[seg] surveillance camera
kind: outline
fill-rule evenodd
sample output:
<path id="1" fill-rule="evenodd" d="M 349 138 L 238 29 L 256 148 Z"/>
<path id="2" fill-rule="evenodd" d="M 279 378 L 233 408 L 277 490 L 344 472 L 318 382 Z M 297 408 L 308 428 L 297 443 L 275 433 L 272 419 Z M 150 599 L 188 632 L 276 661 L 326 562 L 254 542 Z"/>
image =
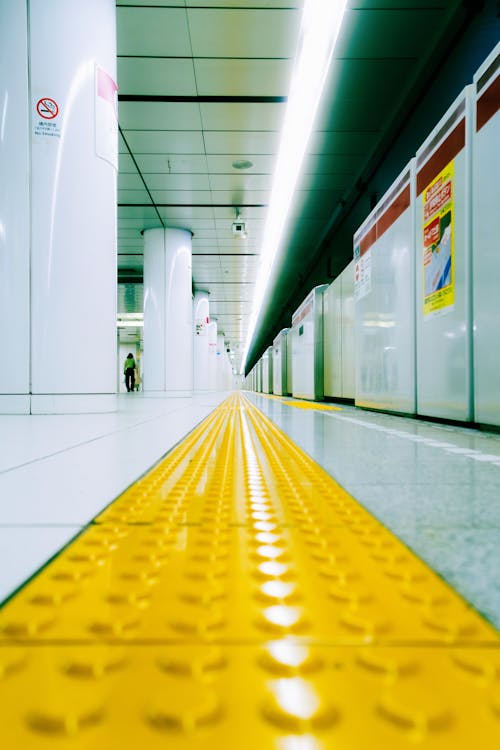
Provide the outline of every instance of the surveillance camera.
<path id="1" fill-rule="evenodd" d="M 245 236 L 246 232 L 245 231 L 245 222 L 235 221 L 232 225 L 232 230 L 235 235 Z"/>

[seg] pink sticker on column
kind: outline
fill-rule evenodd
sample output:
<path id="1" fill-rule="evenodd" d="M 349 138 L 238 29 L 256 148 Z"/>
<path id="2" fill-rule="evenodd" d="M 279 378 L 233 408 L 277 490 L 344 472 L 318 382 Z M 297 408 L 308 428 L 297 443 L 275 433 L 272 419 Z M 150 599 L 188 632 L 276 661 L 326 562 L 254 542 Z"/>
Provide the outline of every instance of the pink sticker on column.
<path id="1" fill-rule="evenodd" d="M 98 96 L 109 102 L 112 105 L 116 113 L 117 93 L 118 88 L 116 82 L 112 79 L 110 75 L 100 68 L 97 68 L 97 90 Z"/>

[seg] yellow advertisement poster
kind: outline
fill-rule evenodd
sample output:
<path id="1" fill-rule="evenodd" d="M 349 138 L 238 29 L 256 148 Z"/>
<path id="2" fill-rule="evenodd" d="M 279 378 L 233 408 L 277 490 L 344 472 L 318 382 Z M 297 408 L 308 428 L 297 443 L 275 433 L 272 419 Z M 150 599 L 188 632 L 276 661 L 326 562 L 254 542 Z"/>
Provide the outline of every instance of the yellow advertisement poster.
<path id="1" fill-rule="evenodd" d="M 424 190 L 422 195 L 423 205 L 423 262 L 424 284 L 424 317 L 435 313 L 454 305 L 454 234 L 453 229 L 454 207 L 453 181 L 454 173 L 454 163 L 452 160 Z"/>

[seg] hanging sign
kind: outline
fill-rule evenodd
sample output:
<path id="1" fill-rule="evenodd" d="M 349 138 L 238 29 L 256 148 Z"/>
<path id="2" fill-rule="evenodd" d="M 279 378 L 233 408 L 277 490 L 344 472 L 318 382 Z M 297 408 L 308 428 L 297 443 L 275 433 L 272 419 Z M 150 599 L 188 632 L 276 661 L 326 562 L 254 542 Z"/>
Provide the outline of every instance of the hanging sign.
<path id="1" fill-rule="evenodd" d="M 453 230 L 454 208 L 453 182 L 454 174 L 454 164 L 452 160 L 434 179 L 424 190 L 422 195 L 423 205 L 423 238 L 424 312 L 425 317 L 451 310 L 454 304 L 454 244 Z"/>

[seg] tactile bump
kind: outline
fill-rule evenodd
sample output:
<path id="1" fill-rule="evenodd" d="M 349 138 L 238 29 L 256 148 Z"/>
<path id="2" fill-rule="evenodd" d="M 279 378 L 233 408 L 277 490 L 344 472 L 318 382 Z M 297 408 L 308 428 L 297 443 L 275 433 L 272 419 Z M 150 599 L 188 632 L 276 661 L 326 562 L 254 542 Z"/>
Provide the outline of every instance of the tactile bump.
<path id="1" fill-rule="evenodd" d="M 53 587 L 36 590 L 27 598 L 29 603 L 36 606 L 48 607 L 61 605 L 75 597 L 78 593 L 78 589 L 74 587 L 68 588 L 59 587 L 51 586 Z"/>
<path id="2" fill-rule="evenodd" d="M 402 702 L 400 698 L 396 698 L 391 695 L 385 695 L 380 698 L 377 704 L 377 711 L 380 716 L 399 730 L 408 733 L 414 741 L 422 741 L 431 733 L 437 732 L 448 729 L 453 724 L 453 715 L 447 707 L 432 705 L 436 700 L 433 696 L 423 704 L 412 705 Z"/>
<path id="3" fill-rule="evenodd" d="M 183 601 L 190 604 L 194 604 L 206 606 L 225 598 L 227 595 L 227 588 L 221 584 L 216 582 L 212 582 L 207 585 L 201 585 L 198 583 L 191 583 L 183 587 L 178 596 L 179 600 Z"/>
<path id="4" fill-rule="evenodd" d="M 198 679 L 207 680 L 212 679 L 227 667 L 227 661 L 221 649 L 217 647 L 190 647 L 186 646 L 174 654 L 170 652 L 165 655 L 160 654 L 156 659 L 156 663 L 159 669 L 170 674 L 185 677 L 190 677 Z"/>
<path id="5" fill-rule="evenodd" d="M 120 649 L 111 649 L 108 651 L 95 653 L 93 652 L 87 656 L 84 651 L 65 658 L 61 665 L 61 671 L 69 677 L 81 680 L 98 680 L 121 670 L 127 665 L 127 659 L 124 651 Z"/>
<path id="6" fill-rule="evenodd" d="M 337 583 L 337 584 L 330 586 L 328 590 L 329 596 L 336 601 L 353 605 L 362 604 L 373 601 L 374 598 L 372 593 L 367 589 L 354 586 L 349 583 Z"/>
<path id="7" fill-rule="evenodd" d="M 103 721 L 105 714 L 103 705 L 97 705 L 86 708 L 80 705 L 76 708 L 74 704 L 70 707 L 53 708 L 39 709 L 30 711 L 26 717 L 26 721 L 29 728 L 39 733 L 51 735 L 63 735 L 72 736 L 76 735 L 85 729 L 97 725 Z"/>
<path id="8" fill-rule="evenodd" d="M 0 653 L 0 679 L 4 679 L 20 671 L 26 667 L 28 660 L 26 653 L 22 652 L 9 653 L 2 650 Z"/>
<path id="9" fill-rule="evenodd" d="M 303 675 L 320 671 L 324 665 L 324 661 L 319 655 L 312 652 L 311 648 L 306 645 L 295 643 L 284 639 L 283 640 L 268 642 L 263 648 L 258 657 L 258 664 L 267 671 L 281 677 L 288 677 L 296 675 Z"/>
<path id="10" fill-rule="evenodd" d="M 365 670 L 375 676 L 381 677 L 385 683 L 392 683 L 401 677 L 405 677 L 412 676 L 417 673 L 419 667 L 417 659 L 410 653 L 404 655 L 384 652 L 380 653 L 377 649 L 362 649 L 357 655 L 356 662 Z"/>
<path id="11" fill-rule="evenodd" d="M 275 561 L 268 561 L 259 564 L 255 572 L 255 576 L 258 578 L 277 578 L 289 580 L 294 580 L 295 576 L 291 567 L 287 564 Z"/>
<path id="12" fill-rule="evenodd" d="M 205 636 L 224 627 L 226 621 L 222 612 L 217 609 L 210 609 L 208 612 L 198 611 L 198 608 L 187 607 L 181 608 L 180 606 L 176 608 L 175 617 L 168 621 L 169 626 L 176 632 L 186 635 L 192 635 Z"/>
<path id="13" fill-rule="evenodd" d="M 465 651 L 458 651 L 451 654 L 452 663 L 456 666 L 461 674 L 482 685 L 492 682 L 500 677 L 500 654 L 495 661 L 493 655 L 488 651 L 480 655 L 476 652 L 472 653 Z"/>
<path id="14" fill-rule="evenodd" d="M 385 618 L 381 617 L 371 618 L 350 610 L 345 610 L 340 617 L 340 623 L 348 630 L 354 633 L 360 634 L 370 640 L 381 634 L 387 633 L 391 629 L 390 624 Z"/>
<path id="15" fill-rule="evenodd" d="M 0 621 L 0 632 L 12 637 L 32 637 L 44 632 L 52 627 L 56 621 L 55 617 L 47 615 L 45 616 L 37 616 L 26 616 L 23 618 L 7 619 Z"/>
<path id="16" fill-rule="evenodd" d="M 133 589 L 133 590 L 124 588 L 122 589 L 111 590 L 104 596 L 104 600 L 110 604 L 120 606 L 132 606 L 141 609 L 145 608 L 148 604 L 151 597 L 151 587 L 142 586 L 141 588 Z"/>
<path id="17" fill-rule="evenodd" d="M 292 602 L 300 600 L 302 598 L 297 586 L 294 582 L 278 580 L 273 579 L 273 580 L 266 581 L 260 585 L 255 593 L 255 598 L 265 601 Z"/>
<path id="18" fill-rule="evenodd" d="M 202 728 L 216 724 L 222 717 L 222 710 L 220 702 L 215 693 L 201 684 L 191 680 L 181 681 L 172 677 L 164 687 L 160 694 L 154 696 L 146 710 L 146 720 L 154 729 L 167 732 L 180 731 L 190 733 Z"/>
<path id="19" fill-rule="evenodd" d="M 289 606 L 279 604 L 263 609 L 257 622 L 260 628 L 277 633 L 291 633 L 302 632 L 307 628 L 309 624 L 305 616 L 305 612 L 301 607 Z"/>
<path id="20" fill-rule="evenodd" d="M 268 695 L 263 703 L 262 712 L 265 718 L 276 726 L 288 732 L 295 732 L 300 734 L 332 727 L 340 719 L 340 713 L 334 706 L 323 700 L 315 689 L 314 685 L 300 677 L 290 677 L 276 680 L 268 683 Z"/>
<path id="21" fill-rule="evenodd" d="M 112 614 L 108 616 L 91 619 L 88 625 L 88 631 L 97 635 L 104 636 L 122 636 L 138 628 L 141 622 L 140 618 L 133 615 L 119 617 Z"/>

